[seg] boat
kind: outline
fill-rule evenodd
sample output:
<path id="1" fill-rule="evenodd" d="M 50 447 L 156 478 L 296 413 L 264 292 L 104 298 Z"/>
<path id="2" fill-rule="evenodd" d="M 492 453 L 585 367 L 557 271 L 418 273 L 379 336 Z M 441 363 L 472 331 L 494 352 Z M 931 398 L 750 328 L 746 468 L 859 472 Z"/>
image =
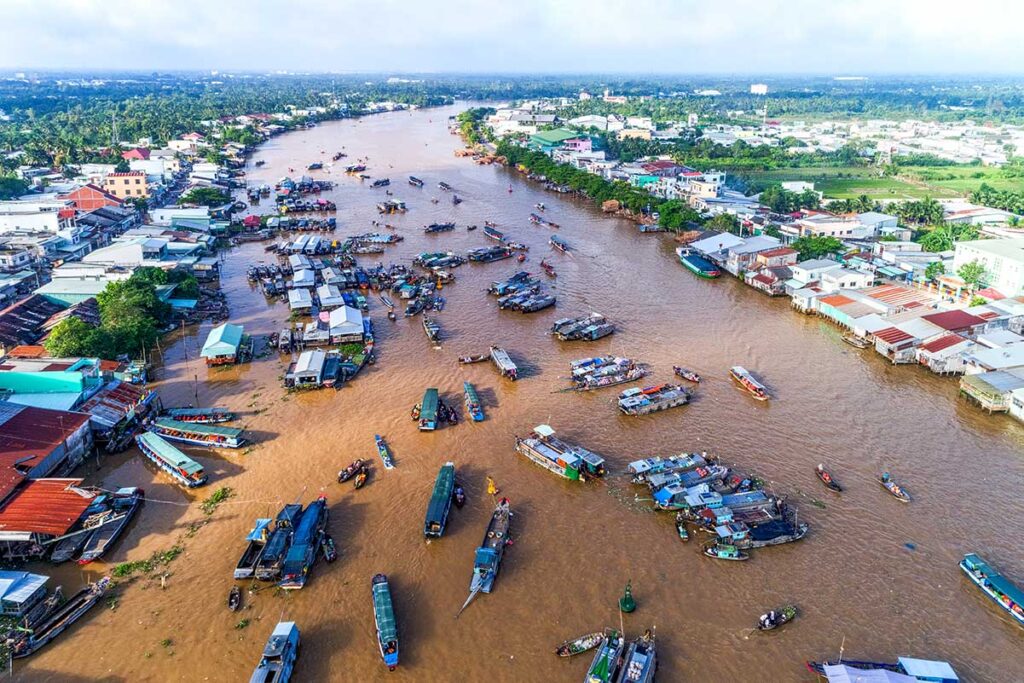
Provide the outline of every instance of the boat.
<path id="1" fill-rule="evenodd" d="M 509 542 L 509 535 L 511 515 L 510 502 L 507 498 L 502 498 L 496 507 L 488 524 L 482 544 L 477 548 L 475 555 L 473 575 L 470 588 L 471 597 L 479 592 L 490 593 L 499 570 L 505 547 Z"/>
<path id="2" fill-rule="evenodd" d="M 175 420 L 182 422 L 188 422 L 206 424 L 213 424 L 231 421 L 236 418 L 235 414 L 227 409 L 213 407 L 211 408 L 171 408 L 164 411 L 167 416 Z"/>
<path id="3" fill-rule="evenodd" d="M 836 662 L 806 662 L 806 667 L 810 672 L 823 676 L 834 674 L 836 681 L 892 681 L 898 677 L 888 676 L 888 672 L 903 674 L 897 678 L 902 683 L 909 681 L 929 681 L 937 683 L 954 683 L 961 680 L 948 662 L 899 657 L 896 663 L 882 663 L 878 662 L 840 659 Z"/>
<path id="4" fill-rule="evenodd" d="M 535 427 L 526 438 L 515 437 L 515 450 L 535 463 L 564 478 L 574 481 L 600 477 L 605 474 L 605 462 L 602 457 L 584 448 L 564 441 L 555 436 L 555 430 L 548 425 L 542 424 Z"/>
<path id="5" fill-rule="evenodd" d="M 616 683 L 652 683 L 657 669 L 656 642 L 654 634 L 649 630 L 637 638 L 628 646 L 618 678 Z"/>
<path id="6" fill-rule="evenodd" d="M 485 220 L 483 225 L 490 227 L 497 227 L 497 223 L 491 221 Z"/>
<path id="7" fill-rule="evenodd" d="M 619 671 L 622 663 L 622 657 L 625 646 L 625 641 L 622 634 L 617 631 L 612 630 L 607 635 L 591 663 L 584 679 L 585 683 L 614 683 L 616 675 Z"/>
<path id="8" fill-rule="evenodd" d="M 89 534 L 77 563 L 82 566 L 102 557 L 116 542 L 140 507 L 144 498 L 144 491 L 137 487 L 120 488 L 111 496 L 110 507 L 110 517 L 99 525 Z"/>
<path id="9" fill-rule="evenodd" d="M 829 471 L 825 468 L 823 464 L 819 464 L 815 469 L 816 475 L 827 488 L 838 493 L 843 491 L 841 486 L 833 477 Z"/>
<path id="10" fill-rule="evenodd" d="M 326 562 L 331 563 L 337 560 L 338 554 L 334 540 L 327 532 L 322 534 L 320 544 L 320 550 Z"/>
<path id="11" fill-rule="evenodd" d="M 383 661 L 390 671 L 394 671 L 399 662 L 399 650 L 397 628 L 394 614 L 392 598 L 387 577 L 383 574 L 376 574 L 372 580 L 371 587 L 378 644 Z"/>
<path id="12" fill-rule="evenodd" d="M 439 345 L 440 326 L 437 322 L 425 315 L 424 314 L 422 323 L 424 331 L 429 340 L 436 345 Z"/>
<path id="13" fill-rule="evenodd" d="M 501 242 L 505 242 L 505 237 L 504 233 L 490 226 L 484 226 L 483 231 L 484 235 L 490 238 Z"/>
<path id="14" fill-rule="evenodd" d="M 770 397 L 766 388 L 753 377 L 751 373 L 741 366 L 733 366 L 730 370 L 730 376 L 752 395 L 756 399 L 760 401 L 767 401 Z"/>
<path id="15" fill-rule="evenodd" d="M 386 470 L 390 470 L 394 468 L 394 462 L 388 446 L 385 440 L 382 436 L 375 434 L 374 439 L 380 457 Z"/>
<path id="16" fill-rule="evenodd" d="M 384 187 L 390 185 L 390 178 L 381 178 L 374 181 L 370 186 L 374 188 Z"/>
<path id="17" fill-rule="evenodd" d="M 797 612 L 797 608 L 792 605 L 787 605 L 776 610 L 772 610 L 760 616 L 757 626 L 757 629 L 761 631 L 771 631 L 795 619 Z"/>
<path id="18" fill-rule="evenodd" d="M 418 419 L 418 426 L 420 431 L 432 431 L 436 429 L 438 425 L 438 409 L 439 397 L 437 388 L 428 388 L 425 392 L 423 399 L 420 405 L 420 409 L 414 419 Z"/>
<path id="19" fill-rule="evenodd" d="M 602 315 L 598 313 L 592 313 L 585 316 L 570 318 L 562 318 L 557 320 L 553 323 L 550 331 L 561 341 L 569 341 L 579 339 L 589 339 L 594 338 L 584 333 L 591 328 L 607 324 L 607 319 Z"/>
<path id="20" fill-rule="evenodd" d="M 408 182 L 411 186 L 422 188 L 424 185 L 424 181 L 414 176 L 409 176 Z"/>
<path id="21" fill-rule="evenodd" d="M 208 478 L 202 466 L 187 456 L 156 433 L 148 432 L 142 432 L 135 437 L 136 442 L 144 456 L 162 470 L 170 475 L 177 482 L 187 488 L 194 488 L 205 484 Z"/>
<path id="22" fill-rule="evenodd" d="M 256 566 L 260 559 L 269 538 L 269 528 L 272 522 L 271 518 L 258 518 L 253 528 L 246 537 L 247 545 L 233 573 L 233 579 L 247 579 L 253 577 Z"/>
<path id="23" fill-rule="evenodd" d="M 242 429 L 213 425 L 189 423 L 161 417 L 153 421 L 149 426 L 149 430 L 167 439 L 204 446 L 216 448 L 238 448 L 245 443 Z"/>
<path id="24" fill-rule="evenodd" d="M 490 354 L 478 354 L 480 355 L 467 356 L 459 357 L 459 364 L 469 364 L 486 361 L 490 358 Z"/>
<path id="25" fill-rule="evenodd" d="M 475 231 L 478 227 L 478 226 L 474 224 L 472 225 L 467 225 L 467 231 Z"/>
<path id="26" fill-rule="evenodd" d="M 679 385 L 664 384 L 643 388 L 634 387 L 620 393 L 618 403 L 620 411 L 627 415 L 638 416 L 685 405 L 689 402 L 691 394 L 687 389 Z"/>
<path id="27" fill-rule="evenodd" d="M 637 484 L 647 483 L 651 476 L 662 474 L 669 474 L 687 471 L 700 467 L 704 467 L 713 462 L 714 458 L 705 454 L 682 454 L 663 458 L 659 456 L 633 461 L 627 466 L 628 473 L 633 475 L 632 483 Z"/>
<path id="28" fill-rule="evenodd" d="M 464 200 L 460 197 L 457 195 L 453 195 L 452 198 L 452 203 L 453 205 L 457 205 L 463 202 Z"/>
<path id="29" fill-rule="evenodd" d="M 693 253 L 690 249 L 681 247 L 676 250 L 677 255 L 681 264 L 689 270 L 700 277 L 707 279 L 713 279 L 718 278 L 721 274 L 721 269 L 711 261 L 697 254 Z"/>
<path id="30" fill-rule="evenodd" d="M 440 538 L 444 532 L 453 499 L 455 468 L 454 464 L 448 461 L 439 470 L 427 508 L 424 526 L 424 535 L 428 538 Z"/>
<path id="31" fill-rule="evenodd" d="M 541 211 L 544 211 L 546 207 L 543 203 L 539 203 L 535 204 L 535 208 L 536 208 Z"/>
<path id="32" fill-rule="evenodd" d="M 474 387 L 470 382 L 466 381 L 463 386 L 464 390 L 464 401 L 466 409 L 473 421 L 479 422 L 485 419 L 484 412 L 481 401 Z"/>
<path id="33" fill-rule="evenodd" d="M 556 249 L 564 253 L 568 253 L 570 250 L 568 243 L 557 235 L 551 235 L 549 239 L 549 244 Z"/>
<path id="34" fill-rule="evenodd" d="M 347 467 L 338 473 L 338 482 L 343 483 L 347 481 L 363 470 L 366 464 L 363 459 L 358 459 L 354 461 Z"/>
<path id="35" fill-rule="evenodd" d="M 449 222 L 447 223 L 434 223 L 424 227 L 424 233 L 435 233 L 455 230 L 455 222 Z"/>
<path id="36" fill-rule="evenodd" d="M 506 245 L 496 245 L 489 247 L 483 247 L 472 249 L 467 252 L 467 257 L 469 261 L 480 263 L 488 263 L 513 257 L 515 255 L 515 251 Z"/>
<path id="37" fill-rule="evenodd" d="M 599 646 L 604 642 L 605 636 L 604 632 L 595 632 L 580 636 L 574 639 L 565 641 L 555 649 L 555 654 L 560 657 L 571 657 L 591 650 Z"/>
<path id="38" fill-rule="evenodd" d="M 682 541 L 689 541 L 689 534 L 686 525 L 686 517 L 683 511 L 679 511 L 676 516 L 675 523 L 678 535 Z"/>
<path id="39" fill-rule="evenodd" d="M 227 602 L 228 609 L 233 612 L 238 610 L 241 604 L 242 597 L 240 588 L 237 586 L 233 586 L 230 590 Z"/>
<path id="40" fill-rule="evenodd" d="M 98 602 L 109 588 L 111 581 L 109 577 L 104 577 L 98 581 L 84 587 L 56 609 L 43 617 L 41 622 L 32 629 L 31 634 L 13 630 L 16 639 L 10 646 L 11 657 L 18 658 L 29 656 L 43 647 L 74 623 Z"/>
<path id="41" fill-rule="evenodd" d="M 622 370 L 611 372 L 603 371 L 592 374 L 583 375 L 574 380 L 574 389 L 578 391 L 588 391 L 608 387 L 639 380 L 646 376 L 649 372 L 646 367 L 638 365 L 631 365 L 624 368 L 608 368 L 608 370 Z"/>
<path id="42" fill-rule="evenodd" d="M 394 308 L 394 301 L 386 295 L 382 294 L 379 297 L 380 301 L 388 308 Z"/>
<path id="43" fill-rule="evenodd" d="M 507 352 L 503 349 L 493 345 L 490 349 L 490 357 L 498 369 L 500 374 L 512 381 L 516 381 L 518 377 L 518 369 Z"/>
<path id="44" fill-rule="evenodd" d="M 1024 626 L 1024 592 L 993 568 L 976 554 L 971 553 L 965 555 L 959 566 L 966 576 L 986 594 L 991 600 L 1008 613 L 1019 625 Z"/>
<path id="45" fill-rule="evenodd" d="M 444 191 L 452 191 L 453 187 L 445 182 L 444 183 L 443 181 L 438 183 L 439 190 L 440 189 Z"/>
<path id="46" fill-rule="evenodd" d="M 326 497 L 322 495 L 307 506 L 294 530 L 281 570 L 281 579 L 278 585 L 287 590 L 303 588 L 319 551 L 320 540 L 326 526 L 327 516 Z"/>
<path id="47" fill-rule="evenodd" d="M 257 560 L 253 575 L 257 580 L 270 581 L 276 579 L 280 574 L 282 565 L 296 526 L 301 520 L 303 509 L 301 504 L 285 504 L 275 519 L 275 527 L 268 539 L 262 553 Z"/>
<path id="48" fill-rule="evenodd" d="M 735 545 L 722 543 L 715 541 L 711 541 L 703 546 L 702 551 L 703 555 L 716 559 L 736 561 L 744 561 L 749 559 L 749 555 L 739 549 Z"/>
<path id="49" fill-rule="evenodd" d="M 894 497 L 901 502 L 908 503 L 911 501 L 910 495 L 898 484 L 892 479 L 888 472 L 884 472 L 878 479 L 879 484 L 884 488 Z"/>
<path id="50" fill-rule="evenodd" d="M 696 373 L 685 368 L 674 366 L 673 369 L 674 373 L 681 378 L 696 383 L 701 383 L 701 377 Z"/>
<path id="51" fill-rule="evenodd" d="M 313 162 L 307 166 L 307 170 L 320 170 L 323 168 L 323 164 L 320 162 Z"/>
<path id="52" fill-rule="evenodd" d="M 263 651 L 260 661 L 250 679 L 250 683 L 286 683 L 290 681 L 295 663 L 300 642 L 300 631 L 294 622 L 279 622 L 275 627 Z"/>
<path id="53" fill-rule="evenodd" d="M 856 348 L 861 349 L 867 348 L 870 344 L 869 340 L 851 333 L 842 335 L 842 340 L 848 344 Z"/>
<path id="54" fill-rule="evenodd" d="M 546 262 L 543 258 L 540 263 L 540 267 L 545 271 L 546 275 L 553 278 L 557 276 L 555 269 L 552 265 Z"/>
<path id="55" fill-rule="evenodd" d="M 365 468 L 356 475 L 353 481 L 353 486 L 356 490 L 362 488 L 365 484 L 368 478 L 368 472 Z"/>

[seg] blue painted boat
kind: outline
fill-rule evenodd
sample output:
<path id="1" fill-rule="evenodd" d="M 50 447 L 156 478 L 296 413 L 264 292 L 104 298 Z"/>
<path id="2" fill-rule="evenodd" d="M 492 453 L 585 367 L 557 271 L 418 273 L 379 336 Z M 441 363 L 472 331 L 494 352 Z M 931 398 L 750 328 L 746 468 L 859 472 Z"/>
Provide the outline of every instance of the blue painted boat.
<path id="1" fill-rule="evenodd" d="M 291 678 L 300 641 L 299 629 L 294 622 L 279 622 L 275 627 L 265 647 L 260 661 L 250 679 L 250 683 L 287 683 Z"/>
<path id="2" fill-rule="evenodd" d="M 485 416 L 480 399 L 473 385 L 467 381 L 464 384 L 465 406 L 473 421 L 479 422 L 484 420 Z"/>
<path id="3" fill-rule="evenodd" d="M 394 468 L 394 462 L 388 446 L 384 438 L 379 435 L 375 435 L 375 441 L 378 452 L 382 460 L 384 467 L 389 470 Z"/>
<path id="4" fill-rule="evenodd" d="M 966 555 L 959 564 L 960 568 L 971 581 L 976 585 L 994 602 L 1001 608 L 1010 614 L 1018 624 L 1024 626 L 1024 592 L 994 569 L 977 555 L 972 553 Z"/>
<path id="5" fill-rule="evenodd" d="M 481 545 L 475 552 L 473 572 L 470 588 L 470 595 L 460 610 L 460 614 L 479 593 L 490 593 L 499 570 L 505 547 L 509 542 L 509 533 L 511 516 L 510 503 L 507 498 L 502 498 L 493 513 Z"/>
<path id="6" fill-rule="evenodd" d="M 326 527 L 327 513 L 325 496 L 321 495 L 317 500 L 307 506 L 292 536 L 291 544 L 285 556 L 281 571 L 282 577 L 279 586 L 285 589 L 302 589 L 308 578 L 309 572 L 317 556 L 322 535 Z"/>
<path id="7" fill-rule="evenodd" d="M 648 630 L 641 636 L 635 639 L 628 647 L 618 679 L 618 683 L 652 683 L 657 665 L 656 650 L 656 641 L 653 633 Z"/>
<path id="8" fill-rule="evenodd" d="M 424 536 L 438 538 L 443 535 L 453 498 L 455 467 L 452 462 L 447 462 L 439 470 L 431 497 L 428 503 L 424 527 Z"/>

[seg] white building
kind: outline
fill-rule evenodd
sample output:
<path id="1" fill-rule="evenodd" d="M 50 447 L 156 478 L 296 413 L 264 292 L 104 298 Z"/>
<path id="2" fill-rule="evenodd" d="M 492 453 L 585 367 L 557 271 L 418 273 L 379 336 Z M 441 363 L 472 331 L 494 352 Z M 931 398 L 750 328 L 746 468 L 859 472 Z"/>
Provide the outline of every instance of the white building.
<path id="1" fill-rule="evenodd" d="M 768 94 L 768 85 L 761 83 L 750 84 L 750 93 L 754 95 L 759 95 L 763 96 Z"/>
<path id="2" fill-rule="evenodd" d="M 953 265 L 954 272 L 965 264 L 977 261 L 985 267 L 986 271 L 985 283 L 1008 297 L 1012 297 L 1024 294 L 1024 238 L 1007 238 L 1003 239 L 975 240 L 958 242 L 955 246 Z"/>

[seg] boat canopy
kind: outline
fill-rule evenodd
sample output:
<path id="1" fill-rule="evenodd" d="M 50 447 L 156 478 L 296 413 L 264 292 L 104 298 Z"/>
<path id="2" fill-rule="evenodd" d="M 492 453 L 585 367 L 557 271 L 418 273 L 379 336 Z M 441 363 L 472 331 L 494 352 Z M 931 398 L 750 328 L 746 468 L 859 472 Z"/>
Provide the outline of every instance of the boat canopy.
<path id="1" fill-rule="evenodd" d="M 390 591 L 387 582 L 374 583 L 372 587 L 375 615 L 381 639 L 385 643 L 397 640 L 397 630 Z"/>
<path id="2" fill-rule="evenodd" d="M 486 547 L 478 547 L 475 554 L 475 567 L 484 567 L 489 568 L 493 566 L 496 558 L 496 552 L 494 549 Z"/>
<path id="3" fill-rule="evenodd" d="M 898 657 L 898 663 L 901 669 L 909 675 L 919 680 L 930 681 L 937 683 L 952 683 L 960 680 L 949 663 L 942 661 L 926 660 L 904 657 Z"/>
<path id="4" fill-rule="evenodd" d="M 435 388 L 430 388 L 425 391 L 422 402 L 420 415 L 422 419 L 432 420 L 436 419 L 436 415 L 439 399 L 438 390 Z"/>
<path id="5" fill-rule="evenodd" d="M 258 518 L 253 528 L 249 533 L 246 538 L 247 541 L 262 541 L 266 539 L 267 531 L 273 519 L 267 518 Z"/>
<path id="6" fill-rule="evenodd" d="M 965 556 L 964 562 L 969 570 L 981 572 L 987 582 L 992 588 L 1006 596 L 1013 602 L 1019 605 L 1024 605 L 1024 592 L 988 564 L 977 555 L 972 553 Z"/>
<path id="7" fill-rule="evenodd" d="M 167 414 L 172 417 L 202 417 L 209 416 L 218 417 L 227 416 L 231 414 L 229 410 L 222 408 L 213 407 L 209 408 L 171 408 L 166 410 Z"/>
<path id="8" fill-rule="evenodd" d="M 427 508 L 426 519 L 427 527 L 432 523 L 443 524 L 450 504 L 454 483 L 455 466 L 450 462 L 442 466 L 438 474 L 430 501 Z"/>
<path id="9" fill-rule="evenodd" d="M 823 670 L 826 680 L 830 683 L 918 683 L 918 678 L 883 669 L 864 669 L 843 665 L 824 665 Z"/>
<path id="10" fill-rule="evenodd" d="M 159 458 L 171 466 L 190 476 L 203 473 L 203 467 L 158 435 L 151 432 L 142 432 L 139 436 L 140 441 Z"/>

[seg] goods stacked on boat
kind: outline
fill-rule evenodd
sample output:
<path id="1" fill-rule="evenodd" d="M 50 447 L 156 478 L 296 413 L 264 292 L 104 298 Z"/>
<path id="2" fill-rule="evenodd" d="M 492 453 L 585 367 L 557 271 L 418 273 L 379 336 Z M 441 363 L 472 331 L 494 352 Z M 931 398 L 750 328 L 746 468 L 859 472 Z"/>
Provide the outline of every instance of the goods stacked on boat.
<path id="1" fill-rule="evenodd" d="M 575 318 L 565 318 L 557 320 L 552 325 L 551 331 L 560 341 L 571 341 L 576 340 L 593 341 L 612 334 L 615 330 L 615 326 L 607 321 L 606 317 L 598 313 L 592 313 L 588 315 Z"/>
<path id="2" fill-rule="evenodd" d="M 620 410 L 627 415 L 642 415 L 688 404 L 691 395 L 689 390 L 679 385 L 662 384 L 649 387 L 628 389 L 620 393 L 618 403 Z"/>
<path id="3" fill-rule="evenodd" d="M 638 380 L 647 375 L 649 371 L 647 366 L 634 359 L 624 357 L 606 356 L 579 359 L 570 363 L 572 388 L 578 391 L 585 391 L 607 387 Z"/>
<path id="4" fill-rule="evenodd" d="M 497 301 L 500 309 L 518 310 L 523 313 L 535 312 L 554 305 L 556 300 L 553 295 L 544 291 L 540 282 L 525 271 L 520 271 L 504 281 L 493 282 L 488 291 L 498 297 Z"/>

